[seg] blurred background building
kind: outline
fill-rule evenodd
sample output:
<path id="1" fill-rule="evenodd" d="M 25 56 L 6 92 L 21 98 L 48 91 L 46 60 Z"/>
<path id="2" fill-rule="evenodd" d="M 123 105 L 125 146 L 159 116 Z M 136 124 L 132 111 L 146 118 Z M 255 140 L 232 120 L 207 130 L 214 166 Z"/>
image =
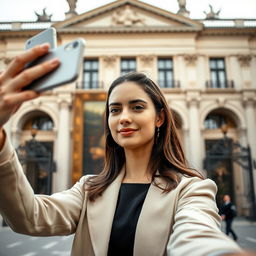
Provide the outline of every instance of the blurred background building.
<path id="1" fill-rule="evenodd" d="M 104 156 L 103 122 L 102 118 L 107 90 L 113 80 L 121 74 L 132 71 L 144 72 L 160 85 L 174 115 L 188 160 L 192 167 L 202 170 L 217 183 L 219 190 L 217 199 L 219 204 L 223 194 L 230 193 L 238 207 L 238 214 L 247 216 L 251 215 L 255 204 L 256 176 L 255 162 L 256 154 L 256 19 L 219 19 L 219 11 L 214 11 L 212 6 L 204 19 L 190 19 L 185 1 L 179 1 L 179 12 L 173 13 L 136 0 L 118 0 L 79 15 L 76 12 L 76 1 L 68 1 L 70 9 L 66 14 L 66 19 L 58 22 L 51 22 L 51 15 L 44 10 L 36 22 L 0 22 L 0 70 L 4 69 L 10 62 L 14 56 L 23 51 L 25 40 L 51 26 L 57 29 L 58 45 L 66 43 L 80 36 L 87 41 L 83 64 L 78 81 L 47 92 L 41 97 L 22 106 L 5 128 L 16 148 L 31 140 L 31 130 L 36 131 L 32 137 L 42 143 L 50 153 L 55 164 L 49 173 L 41 171 L 34 177 L 34 183 L 50 182 L 50 192 L 57 192 L 68 188 L 84 174 L 97 173 L 101 170 Z M 51 179 L 44 179 L 48 175 Z"/>

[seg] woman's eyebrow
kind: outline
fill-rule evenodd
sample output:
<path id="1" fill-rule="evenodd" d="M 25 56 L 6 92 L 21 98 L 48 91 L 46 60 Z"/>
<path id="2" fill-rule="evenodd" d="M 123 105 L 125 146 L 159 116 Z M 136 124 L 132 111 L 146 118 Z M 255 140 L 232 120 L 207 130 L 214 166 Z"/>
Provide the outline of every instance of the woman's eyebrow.
<path id="1" fill-rule="evenodd" d="M 136 100 L 131 100 L 128 102 L 129 104 L 142 103 L 147 104 L 147 102 L 141 99 L 134 99 Z M 109 104 L 109 107 L 113 105 L 116 105 L 114 106 L 119 105 L 117 106 L 123 105 L 121 103 L 117 102 L 113 102 Z"/>
<path id="2" fill-rule="evenodd" d="M 123 104 L 116 102 L 112 102 L 114 103 L 111 103 L 110 102 L 109 107 L 113 105 L 121 105 Z"/>
<path id="3" fill-rule="evenodd" d="M 141 99 L 137 99 L 129 101 L 129 104 L 140 103 L 148 104 L 147 103 L 147 102 Z"/>

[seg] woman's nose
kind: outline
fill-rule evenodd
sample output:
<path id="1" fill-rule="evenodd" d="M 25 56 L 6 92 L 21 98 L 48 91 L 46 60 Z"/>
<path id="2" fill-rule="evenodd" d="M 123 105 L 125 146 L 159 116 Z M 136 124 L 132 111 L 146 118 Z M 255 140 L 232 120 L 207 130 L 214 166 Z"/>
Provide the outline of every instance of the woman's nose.
<path id="1" fill-rule="evenodd" d="M 121 114 L 120 118 L 119 122 L 120 120 L 120 124 L 131 123 L 131 117 L 129 111 L 124 109 Z"/>

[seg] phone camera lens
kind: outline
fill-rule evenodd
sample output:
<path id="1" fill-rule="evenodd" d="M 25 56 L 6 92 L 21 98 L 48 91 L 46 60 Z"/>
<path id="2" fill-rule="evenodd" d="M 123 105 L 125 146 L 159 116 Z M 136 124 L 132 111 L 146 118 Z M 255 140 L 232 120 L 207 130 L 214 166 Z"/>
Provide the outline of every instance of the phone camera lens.
<path id="1" fill-rule="evenodd" d="M 73 44 L 73 48 L 76 48 L 78 46 L 78 42 L 76 40 Z"/>

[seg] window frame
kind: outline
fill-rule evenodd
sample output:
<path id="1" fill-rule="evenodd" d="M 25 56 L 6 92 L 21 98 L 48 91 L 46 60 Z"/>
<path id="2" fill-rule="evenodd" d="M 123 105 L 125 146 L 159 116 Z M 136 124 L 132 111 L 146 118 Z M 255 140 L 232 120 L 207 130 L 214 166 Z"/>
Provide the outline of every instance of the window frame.
<path id="1" fill-rule="evenodd" d="M 225 58 L 223 57 L 212 57 L 210 58 L 209 59 L 210 74 L 211 88 L 221 89 L 224 88 L 228 88 L 227 78 L 227 74 L 226 67 Z M 223 61 L 223 68 L 219 68 L 218 65 L 218 61 Z M 223 72 L 224 74 L 224 81 L 221 81 L 220 77 L 220 73 Z M 212 78 L 212 73 L 215 73 L 216 77 L 216 81 L 215 82 Z M 215 62 L 215 68 L 212 68 L 211 62 Z"/>
<path id="2" fill-rule="evenodd" d="M 120 63 L 120 74 L 123 75 L 130 72 L 135 72 L 137 69 L 137 65 L 136 58 L 132 57 L 126 57 L 128 58 L 124 57 L 126 58 L 121 58 Z M 123 63 L 124 61 L 128 61 L 128 67 L 129 68 L 123 68 Z M 129 61 L 132 62 L 130 61 L 134 61 L 134 63 L 135 69 L 134 67 L 130 67 L 131 63 L 130 65 Z"/>
<path id="3" fill-rule="evenodd" d="M 99 88 L 99 59 L 97 58 L 94 58 L 90 59 L 84 59 L 83 66 L 83 89 L 95 89 Z M 90 63 L 90 69 L 88 69 L 84 66 L 86 66 L 86 62 L 89 63 Z M 86 74 L 89 74 L 89 79 L 90 80 L 86 81 L 85 76 L 86 78 Z M 92 62 L 97 63 L 97 68 L 93 68 L 94 63 Z M 94 80 L 94 74 L 96 74 L 97 78 L 98 79 Z"/>
<path id="4" fill-rule="evenodd" d="M 174 65 L 173 58 L 171 57 L 158 57 L 157 62 L 158 78 L 158 85 L 162 88 L 173 88 L 175 87 L 174 78 Z M 164 75 L 164 79 L 162 80 L 159 79 L 160 78 L 160 74 L 162 71 Z M 164 67 L 159 67 L 160 65 L 160 61 L 163 61 L 164 63 Z M 167 65 L 167 61 L 171 61 L 171 67 L 168 67 Z M 171 79 L 168 78 L 168 73 L 170 72 L 171 74 Z"/>

